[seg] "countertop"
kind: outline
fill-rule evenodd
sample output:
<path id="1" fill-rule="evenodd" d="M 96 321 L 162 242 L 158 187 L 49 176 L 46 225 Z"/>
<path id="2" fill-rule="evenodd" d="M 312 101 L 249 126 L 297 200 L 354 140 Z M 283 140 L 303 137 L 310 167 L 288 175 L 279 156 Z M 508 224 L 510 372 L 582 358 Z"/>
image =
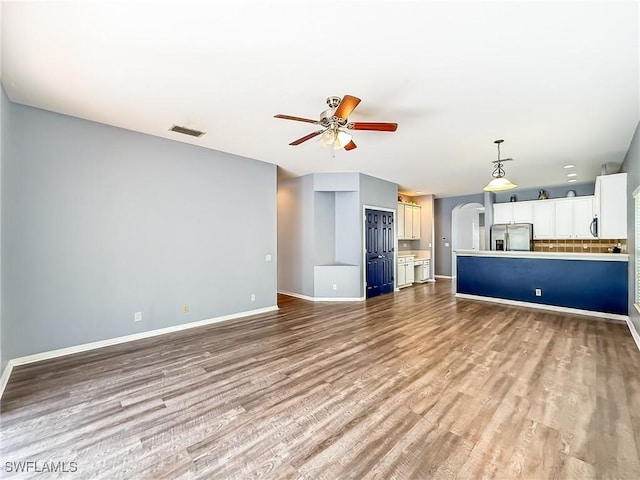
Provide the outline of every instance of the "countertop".
<path id="1" fill-rule="evenodd" d="M 535 258 L 544 259 L 567 260 L 607 261 L 611 261 L 628 262 L 629 258 L 629 254 L 619 253 L 585 253 L 563 252 L 546 252 L 524 251 L 491 251 L 481 250 L 456 250 L 455 253 L 460 256 L 474 256 L 504 258 Z"/>
<path id="2" fill-rule="evenodd" d="M 397 252 L 396 256 L 397 258 L 413 256 L 415 260 L 430 260 L 430 252 L 428 251 L 419 251 L 415 252 L 407 251 L 399 251 L 401 252 Z"/>

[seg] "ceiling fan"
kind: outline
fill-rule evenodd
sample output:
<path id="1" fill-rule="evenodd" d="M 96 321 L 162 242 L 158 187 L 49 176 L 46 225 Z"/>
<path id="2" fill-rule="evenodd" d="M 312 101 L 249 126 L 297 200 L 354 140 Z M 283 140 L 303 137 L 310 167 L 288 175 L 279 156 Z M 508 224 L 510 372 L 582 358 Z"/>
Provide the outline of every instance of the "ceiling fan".
<path id="1" fill-rule="evenodd" d="M 338 149 L 343 148 L 348 151 L 357 147 L 349 134 L 343 129 L 354 130 L 387 131 L 392 132 L 397 130 L 397 123 L 372 122 L 348 122 L 348 117 L 361 101 L 359 98 L 349 95 L 345 95 L 342 99 L 336 96 L 331 96 L 327 98 L 326 102 L 329 108 L 320 114 L 320 119 L 316 120 L 281 114 L 273 115 L 276 118 L 299 121 L 319 125 L 323 128 L 313 132 L 290 143 L 289 145 L 296 146 L 321 134 L 321 143 L 325 146 L 331 146 Z"/>

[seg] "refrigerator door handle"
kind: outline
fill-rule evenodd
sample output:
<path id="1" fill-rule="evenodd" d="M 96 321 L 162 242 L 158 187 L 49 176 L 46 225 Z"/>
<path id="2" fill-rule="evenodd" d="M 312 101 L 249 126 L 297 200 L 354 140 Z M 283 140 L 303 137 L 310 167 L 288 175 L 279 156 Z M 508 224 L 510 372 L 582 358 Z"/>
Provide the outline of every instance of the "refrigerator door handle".
<path id="1" fill-rule="evenodd" d="M 509 234 L 507 230 L 505 233 L 505 251 L 510 251 L 510 247 Z"/>

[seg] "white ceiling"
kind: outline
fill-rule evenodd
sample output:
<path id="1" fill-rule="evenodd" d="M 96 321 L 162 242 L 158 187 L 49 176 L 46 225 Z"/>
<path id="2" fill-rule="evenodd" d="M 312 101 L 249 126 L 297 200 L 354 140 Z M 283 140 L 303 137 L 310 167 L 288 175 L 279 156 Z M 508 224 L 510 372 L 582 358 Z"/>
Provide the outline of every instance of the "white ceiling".
<path id="1" fill-rule="evenodd" d="M 575 163 L 578 182 L 592 181 L 606 162 L 622 163 L 639 118 L 639 1 L 534 2 L 326 1 L 251 2 L 247 1 L 163 2 L 131 1 L 58 1 L 2 2 L 2 81 L 11 101 L 277 164 L 286 176 L 328 171 L 358 171 L 398 183 L 402 191 L 412 194 L 416 191 L 444 196 L 478 193 L 489 179 L 497 152 L 493 140 L 503 137 L 502 156 L 516 159 L 505 164 L 507 177 L 523 189 L 566 184 L 564 164 Z M 316 119 L 324 108 L 326 96 L 350 94 L 363 99 L 349 120 L 398 122 L 397 133 L 353 131 L 358 148 L 350 152 L 325 150 L 316 138 L 294 148 L 287 143 L 318 129 L 315 125 L 272 118 L 279 113 Z M 174 123 L 208 132 L 198 139 L 167 131 Z"/>

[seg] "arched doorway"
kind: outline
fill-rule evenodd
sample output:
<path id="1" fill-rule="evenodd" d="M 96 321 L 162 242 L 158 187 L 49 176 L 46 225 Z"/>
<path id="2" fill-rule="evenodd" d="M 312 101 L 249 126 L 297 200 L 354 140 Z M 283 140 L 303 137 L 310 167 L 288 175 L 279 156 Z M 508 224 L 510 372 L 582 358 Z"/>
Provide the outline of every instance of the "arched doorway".
<path id="1" fill-rule="evenodd" d="M 479 203 L 458 204 L 452 211 L 451 230 L 452 262 L 452 277 L 456 277 L 456 260 L 455 251 L 459 249 L 470 250 L 485 250 L 484 206 Z"/>

